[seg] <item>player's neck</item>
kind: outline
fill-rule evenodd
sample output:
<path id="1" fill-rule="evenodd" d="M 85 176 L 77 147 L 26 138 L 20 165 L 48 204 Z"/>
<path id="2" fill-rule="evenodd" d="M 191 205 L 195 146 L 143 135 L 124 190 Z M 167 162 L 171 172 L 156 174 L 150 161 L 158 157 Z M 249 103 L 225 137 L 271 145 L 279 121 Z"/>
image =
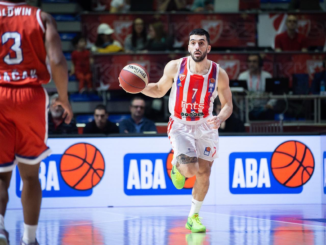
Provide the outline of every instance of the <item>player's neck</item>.
<path id="1" fill-rule="evenodd" d="M 294 38 L 295 34 L 296 34 L 295 30 L 287 30 L 288 35 L 291 39 Z"/>
<path id="2" fill-rule="evenodd" d="M 211 65 L 207 58 L 204 59 L 204 60 L 200 62 L 196 62 L 192 59 L 188 59 L 190 60 L 189 68 L 190 66 L 190 71 L 195 74 L 206 75 L 209 70 Z"/>

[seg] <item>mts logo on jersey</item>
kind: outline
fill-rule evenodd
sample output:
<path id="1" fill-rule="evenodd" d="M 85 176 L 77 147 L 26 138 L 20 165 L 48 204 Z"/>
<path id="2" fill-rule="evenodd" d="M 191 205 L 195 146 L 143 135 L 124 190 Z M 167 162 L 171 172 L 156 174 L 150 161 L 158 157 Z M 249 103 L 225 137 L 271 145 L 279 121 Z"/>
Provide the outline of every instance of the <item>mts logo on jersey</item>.
<path id="1" fill-rule="evenodd" d="M 191 103 L 187 103 L 184 101 L 182 101 L 182 108 L 196 110 L 200 109 L 203 110 L 205 105 L 204 103 L 196 103 L 198 102 Z"/>
<path id="2" fill-rule="evenodd" d="M 104 175 L 105 165 L 104 157 L 96 146 L 86 143 L 78 143 L 71 146 L 62 154 L 54 154 L 42 161 L 40 165 L 39 176 L 40 181 L 43 194 L 43 197 L 74 197 L 89 196 L 92 194 L 92 190 L 101 180 Z M 18 197 L 21 197 L 21 193 L 23 186 L 23 184 L 19 175 L 18 166 L 16 172 L 16 193 Z"/>
<path id="3" fill-rule="evenodd" d="M 176 195 L 191 194 L 191 189 L 187 189 L 177 190 L 174 186 L 168 174 L 169 168 L 168 170 L 167 161 L 168 159 L 172 160 L 171 153 L 141 153 L 137 154 L 131 153 L 133 154 L 126 154 L 124 158 L 124 191 L 126 195 Z"/>
<path id="4" fill-rule="evenodd" d="M 229 157 L 229 189 L 232 194 L 296 194 L 301 193 L 303 189 L 303 185 L 309 181 L 313 174 L 314 168 L 314 159 L 312 153 L 308 147 L 302 143 L 297 141 L 288 141 L 281 144 L 272 152 L 239 152 L 231 153 Z"/>

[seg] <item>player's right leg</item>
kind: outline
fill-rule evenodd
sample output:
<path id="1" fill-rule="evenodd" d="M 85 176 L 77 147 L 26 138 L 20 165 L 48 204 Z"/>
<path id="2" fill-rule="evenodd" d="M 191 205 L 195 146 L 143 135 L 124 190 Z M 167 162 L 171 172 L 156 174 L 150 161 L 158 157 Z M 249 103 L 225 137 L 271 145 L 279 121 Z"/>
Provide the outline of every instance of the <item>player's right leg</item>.
<path id="1" fill-rule="evenodd" d="M 5 229 L 4 218 L 8 201 L 8 190 L 12 172 L 15 166 L 15 140 L 16 132 L 15 125 L 13 121 L 13 116 L 15 113 L 15 109 L 13 106 L 12 98 L 13 96 L 10 89 L 8 87 L 0 86 L 0 244 L 5 245 L 9 243 L 7 231 Z"/>
<path id="2" fill-rule="evenodd" d="M 172 145 L 174 152 L 174 158 L 172 162 L 171 178 L 173 183 L 177 189 L 182 189 L 185 182 L 185 178 L 189 178 L 193 176 L 197 173 L 198 169 L 198 160 L 197 156 L 194 136 L 191 132 L 191 127 L 193 126 L 183 124 L 176 121 L 171 118 L 168 127 L 168 135 Z"/>

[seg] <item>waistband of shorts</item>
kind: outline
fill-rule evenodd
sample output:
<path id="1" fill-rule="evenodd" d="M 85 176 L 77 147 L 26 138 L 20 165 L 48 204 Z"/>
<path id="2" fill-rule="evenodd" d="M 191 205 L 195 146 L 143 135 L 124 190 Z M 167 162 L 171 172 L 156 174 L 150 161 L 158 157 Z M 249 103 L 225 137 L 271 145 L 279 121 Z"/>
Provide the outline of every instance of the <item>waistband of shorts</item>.
<path id="1" fill-rule="evenodd" d="M 197 121 L 188 121 L 182 120 L 173 116 L 171 116 L 169 117 L 176 121 L 187 125 L 199 125 L 207 122 L 208 119 L 212 117 L 213 116 L 209 116 L 205 118 L 203 118 Z"/>

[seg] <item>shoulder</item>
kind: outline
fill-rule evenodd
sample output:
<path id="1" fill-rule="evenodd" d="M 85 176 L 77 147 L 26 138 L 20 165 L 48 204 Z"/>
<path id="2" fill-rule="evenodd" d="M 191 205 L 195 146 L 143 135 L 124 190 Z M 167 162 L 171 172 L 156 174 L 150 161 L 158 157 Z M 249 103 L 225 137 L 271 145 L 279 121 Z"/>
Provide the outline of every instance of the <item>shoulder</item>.
<path id="1" fill-rule="evenodd" d="M 153 121 L 147 118 L 142 119 L 144 120 L 144 122 L 151 124 L 155 124 Z"/>
<path id="2" fill-rule="evenodd" d="M 283 32 L 275 36 L 277 37 L 274 38 L 279 38 L 277 39 L 282 38 L 286 35 L 287 35 L 286 31 L 284 32 Z"/>
<path id="3" fill-rule="evenodd" d="M 181 59 L 173 60 L 172 60 L 166 64 L 164 71 L 165 72 L 171 73 L 175 75 L 177 72 L 180 65 L 182 61 L 182 57 Z"/>
<path id="4" fill-rule="evenodd" d="M 86 127 L 89 128 L 90 128 L 94 126 L 95 125 L 95 121 L 94 120 L 90 122 L 89 122 L 85 125 L 85 129 Z"/>
<path id="5" fill-rule="evenodd" d="M 265 71 L 262 71 L 262 77 L 269 78 L 273 77 L 272 76 L 269 72 Z"/>
<path id="6" fill-rule="evenodd" d="M 241 73 L 240 72 L 239 78 L 244 78 L 248 77 L 249 73 L 249 71 L 245 71 Z"/>

